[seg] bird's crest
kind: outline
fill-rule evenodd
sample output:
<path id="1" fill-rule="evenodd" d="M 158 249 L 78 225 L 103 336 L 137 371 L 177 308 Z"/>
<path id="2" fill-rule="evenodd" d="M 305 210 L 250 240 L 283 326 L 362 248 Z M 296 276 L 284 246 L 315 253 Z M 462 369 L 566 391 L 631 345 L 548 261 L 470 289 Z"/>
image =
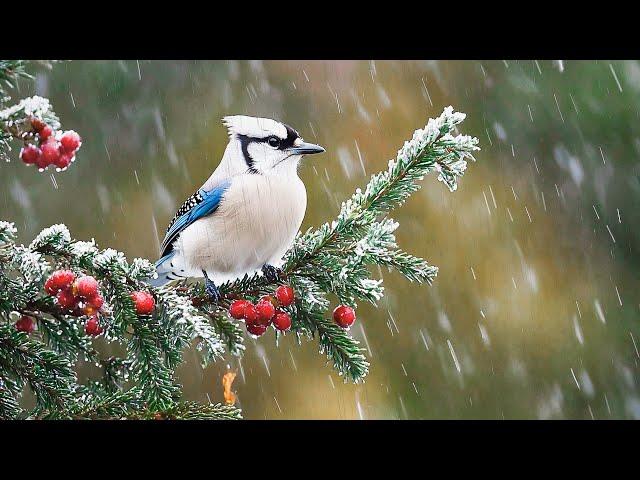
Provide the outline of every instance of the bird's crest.
<path id="1" fill-rule="evenodd" d="M 274 135 L 282 139 L 286 139 L 288 134 L 287 129 L 285 125 L 272 119 L 252 117 L 240 115 L 235 115 L 231 116 L 226 116 L 222 119 L 225 126 L 227 127 L 229 136 L 240 135 L 255 138 L 265 138 Z"/>

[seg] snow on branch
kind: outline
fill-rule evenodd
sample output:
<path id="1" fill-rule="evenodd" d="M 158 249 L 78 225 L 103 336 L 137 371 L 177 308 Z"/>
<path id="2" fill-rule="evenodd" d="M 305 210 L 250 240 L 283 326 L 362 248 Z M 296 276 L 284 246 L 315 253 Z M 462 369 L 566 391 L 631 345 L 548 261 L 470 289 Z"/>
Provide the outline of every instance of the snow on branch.
<path id="1" fill-rule="evenodd" d="M 45 229 L 27 246 L 16 244 L 16 229 L 12 222 L 0 221 L 0 418 L 240 418 L 240 411 L 231 405 L 203 404 L 181 401 L 181 388 L 175 381 L 175 368 L 181 363 L 184 350 L 194 345 L 204 366 L 228 353 L 242 356 L 244 336 L 239 322 L 229 314 L 229 306 L 237 299 L 255 300 L 274 293 L 275 286 L 285 282 L 294 288 L 295 300 L 279 307 L 291 317 L 291 332 L 300 340 L 304 337 L 317 339 L 320 352 L 324 353 L 345 381 L 360 382 L 367 375 L 369 363 L 360 344 L 329 313 L 331 298 L 355 308 L 360 300 L 374 304 L 384 295 L 382 280 L 373 276 L 379 266 L 395 270 L 411 281 L 432 284 L 439 269 L 399 248 L 394 235 L 400 224 L 387 216 L 419 188 L 425 175 L 433 172 L 453 192 L 478 146 L 478 139 L 453 132 L 465 117 L 448 106 L 438 118 L 432 119 L 402 146 L 386 170 L 373 175 L 364 189 L 358 189 L 342 205 L 335 220 L 298 235 L 285 257 L 282 276 L 275 281 L 257 273 L 220 286 L 221 299 L 213 302 L 200 282 L 181 281 L 155 289 L 145 282 L 155 274 L 154 264 L 138 257 L 130 263 L 121 251 L 99 248 L 94 241 L 76 241 L 62 223 Z M 76 377 L 74 366 L 81 357 L 103 367 L 103 379 L 82 384 Z M 0 113 L 0 123 L 16 113 L 46 115 L 48 102 L 30 99 Z M 104 358 L 93 345 L 94 336 L 124 345 L 126 351 L 119 357 Z M 17 400 L 26 384 L 36 393 L 37 408 L 26 412 Z"/>

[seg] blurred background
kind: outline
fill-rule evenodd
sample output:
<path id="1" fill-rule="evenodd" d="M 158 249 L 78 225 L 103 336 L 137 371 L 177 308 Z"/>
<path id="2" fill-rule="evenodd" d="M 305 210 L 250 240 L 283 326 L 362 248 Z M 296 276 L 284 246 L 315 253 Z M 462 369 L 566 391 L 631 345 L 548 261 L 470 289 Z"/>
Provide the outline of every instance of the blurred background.
<path id="1" fill-rule="evenodd" d="M 293 125 L 305 139 L 325 146 L 327 154 L 307 158 L 300 171 L 310 198 L 302 230 L 334 218 L 342 201 L 388 163 L 405 140 L 448 105 L 469 115 L 460 130 L 479 138 L 482 149 L 453 194 L 433 176 L 425 178 L 422 189 L 392 215 L 399 223 L 399 246 L 441 268 L 433 287 L 411 284 L 396 274 L 383 272 L 386 295 L 377 308 L 361 304 L 352 333 L 364 346 L 372 368 L 363 385 L 345 384 L 318 353 L 316 341 L 297 343 L 291 334 L 276 346 L 272 335 L 246 340 L 247 352 L 241 361 L 233 357 L 202 370 L 193 351 L 178 371 L 187 400 L 222 402 L 222 375 L 230 368 L 239 372 L 233 385 L 246 419 L 389 419 L 640 418 L 639 354 L 640 269 L 640 62 L 592 61 L 67 61 L 37 72 L 35 82 L 23 82 L 15 98 L 36 94 L 49 97 L 65 129 L 77 129 L 84 141 L 76 163 L 67 172 L 39 174 L 16 160 L 0 167 L 0 218 L 16 222 L 22 242 L 29 242 L 44 226 L 64 222 L 77 240 L 94 238 L 99 245 L 155 260 L 167 225 L 177 209 L 216 167 L 228 140 L 220 118 L 231 113 L 271 117 Z"/>

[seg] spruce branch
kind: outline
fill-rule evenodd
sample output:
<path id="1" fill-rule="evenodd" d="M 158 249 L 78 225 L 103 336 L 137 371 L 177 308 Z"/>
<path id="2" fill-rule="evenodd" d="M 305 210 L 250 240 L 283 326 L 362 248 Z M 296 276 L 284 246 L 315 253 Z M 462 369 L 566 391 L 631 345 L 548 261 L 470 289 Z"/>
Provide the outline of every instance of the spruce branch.
<path id="1" fill-rule="evenodd" d="M 13 89 L 17 88 L 19 79 L 23 78 L 31 80 L 33 76 L 27 72 L 27 66 L 29 62 L 25 60 L 14 59 L 12 60 L 0 60 L 0 105 L 1 107 L 3 97 L 5 99 L 7 94 L 6 89 Z M 37 63 L 46 68 L 50 69 L 55 61 L 45 60 L 41 60 L 37 61 L 32 61 L 32 63 Z"/>
<path id="2" fill-rule="evenodd" d="M 194 340 L 198 351 L 202 352 L 203 358 L 203 365 L 222 357 L 224 353 L 225 347 L 220 334 L 216 330 L 210 321 L 210 317 L 204 316 L 193 305 L 190 298 L 178 295 L 173 288 L 165 286 L 165 287 L 154 290 L 157 296 L 161 301 L 162 310 L 161 315 L 166 315 L 165 325 L 175 325 L 180 328 L 182 336 L 187 335 L 188 340 Z"/>
<path id="3" fill-rule="evenodd" d="M 65 410 L 49 412 L 38 417 L 44 419 L 93 420 L 111 420 L 116 419 L 139 420 L 236 420 L 242 418 L 240 410 L 236 407 L 220 404 L 200 404 L 196 402 L 181 402 L 173 403 L 165 409 L 149 409 L 144 399 L 144 394 L 141 388 L 135 387 L 127 391 L 106 392 L 94 387 L 95 388 L 83 388 L 78 401 L 72 404 Z"/>
<path id="4" fill-rule="evenodd" d="M 149 404 L 149 408 L 153 411 L 163 410 L 170 407 L 179 393 L 178 389 L 173 380 L 173 373 L 163 360 L 163 355 L 155 340 L 153 333 L 147 325 L 138 324 L 128 344 L 128 355 L 134 359 L 131 368 L 132 373 L 135 377 L 143 392 L 144 398 Z"/>
<path id="5" fill-rule="evenodd" d="M 242 356 L 245 350 L 244 339 L 244 334 L 241 328 L 227 317 L 227 315 L 218 314 L 213 316 L 214 328 L 222 340 L 229 353 L 235 356 Z"/>
<path id="6" fill-rule="evenodd" d="M 0 160 L 10 161 L 11 144 L 13 140 L 21 142 L 23 147 L 30 152 L 22 159 L 27 163 L 36 163 L 41 172 L 50 165 L 54 165 L 60 171 L 66 168 L 73 160 L 80 141 L 78 136 L 73 132 L 69 132 L 78 138 L 78 145 L 69 156 L 67 160 L 59 159 L 65 155 L 50 153 L 53 143 L 57 151 L 60 147 L 58 140 L 64 135 L 59 130 L 61 125 L 59 120 L 52 108 L 48 99 L 38 96 L 26 98 L 11 106 L 6 106 L 11 99 L 7 90 L 17 89 L 19 78 L 31 79 L 34 77 L 26 71 L 27 62 L 23 60 L 0 60 Z M 43 146 L 45 137 L 54 142 L 46 147 L 49 151 L 48 155 L 42 155 L 38 146 Z M 52 61 L 37 61 L 41 65 L 51 69 Z M 43 130 L 45 126 L 51 127 L 49 133 L 45 136 Z"/>
<path id="7" fill-rule="evenodd" d="M 457 181 L 465 172 L 468 159 L 473 159 L 472 152 L 479 149 L 477 139 L 466 135 L 451 135 L 466 116 L 462 113 L 455 112 L 448 106 L 438 118 L 429 120 L 425 128 L 416 130 L 411 140 L 406 142 L 398 152 L 395 159 L 389 161 L 387 170 L 373 175 L 364 190 L 358 189 L 351 198 L 343 203 L 337 219 L 298 236 L 285 256 L 284 275 L 305 300 L 294 312 L 294 330 L 314 337 L 317 332 L 321 350 L 328 353 L 338 371 L 350 380 L 360 381 L 368 370 L 356 341 L 346 334 L 336 337 L 337 333 L 328 329 L 322 314 L 328 308 L 327 293 L 335 294 L 341 302 L 355 306 L 357 299 L 375 304 L 384 295 L 382 281 L 371 278 L 370 266 L 378 266 L 395 269 L 411 281 L 431 284 L 437 275 L 438 268 L 398 248 L 393 233 L 399 225 L 385 215 L 403 204 L 411 194 L 417 191 L 424 176 L 435 171 L 438 177 L 453 193 L 457 188 Z M 225 297 L 251 296 L 255 298 L 268 292 L 273 284 L 260 273 L 222 285 L 220 289 Z M 224 297 L 217 307 L 228 308 L 228 302 Z M 334 347 L 339 339 L 341 349 Z"/>
<path id="8" fill-rule="evenodd" d="M 20 389 L 27 382 L 36 397 L 38 411 L 53 409 L 62 410 L 68 402 L 73 400 L 76 387 L 76 376 L 69 361 L 65 358 L 48 349 L 42 344 L 29 338 L 25 333 L 19 332 L 7 324 L 1 324 L 0 329 L 0 378 L 13 380 Z"/>
<path id="9" fill-rule="evenodd" d="M 193 345 L 200 352 L 203 367 L 229 353 L 240 356 L 244 351 L 243 332 L 227 312 L 232 300 L 242 298 L 254 300 L 273 293 L 275 282 L 258 273 L 219 286 L 223 298 L 213 303 L 201 283 L 176 282 L 156 289 L 145 282 L 156 272 L 150 261 L 138 257 L 129 263 L 123 253 L 109 248 L 100 250 L 94 241 L 75 241 L 64 224 L 45 228 L 28 246 L 15 244 L 16 230 L 14 224 L 0 220 L 0 418 L 43 418 L 240 419 L 240 411 L 232 406 L 181 401 L 181 386 L 175 382 L 175 368 L 182 362 L 183 351 Z M 359 382 L 367 375 L 369 364 L 358 341 L 327 317 L 332 297 L 354 307 L 359 300 L 374 304 L 384 295 L 382 280 L 374 277 L 379 267 L 395 270 L 411 281 L 431 284 L 439 269 L 399 248 L 394 234 L 399 225 L 387 215 L 420 188 L 420 182 L 427 173 L 438 172 L 438 178 L 453 192 L 477 146 L 477 138 L 451 134 L 465 116 L 449 108 L 414 134 L 384 171 L 373 175 L 364 190 L 358 189 L 341 207 L 336 220 L 298 235 L 285 257 L 283 276 L 296 292 L 295 304 L 284 308 L 292 318 L 292 332 L 299 338 L 317 339 L 320 351 L 346 381 Z M 97 278 L 106 303 L 99 311 L 105 340 L 125 345 L 126 356 L 103 358 L 83 328 L 88 314 L 63 309 L 43 288 L 47 276 L 60 268 Z M 103 379 L 80 385 L 73 369 L 80 357 L 103 366 Z M 152 313 L 139 314 L 130 295 L 140 289 L 150 293 L 156 302 Z M 26 315 L 36 320 L 39 329 L 28 336 L 14 328 L 16 315 Z M 21 410 L 18 399 L 27 384 L 36 394 L 37 408 L 29 413 Z M 26 112 L 24 105 L 16 110 Z"/>
<path id="10" fill-rule="evenodd" d="M 66 408 L 62 410 L 48 412 L 44 415 L 39 416 L 43 419 L 62 419 L 66 420 L 91 419 L 119 419 L 136 418 L 141 410 L 144 411 L 144 403 L 139 389 L 133 388 L 127 391 L 119 391 L 111 392 L 101 391 L 97 388 L 90 388 L 86 387 L 80 389 L 81 392 L 76 401 L 72 403 Z"/>
<path id="11" fill-rule="evenodd" d="M 34 96 L 22 100 L 18 103 L 10 107 L 0 110 L 0 160 L 10 161 L 9 154 L 11 150 L 10 141 L 14 139 L 25 143 L 35 143 L 37 136 L 37 132 L 34 126 L 34 120 L 42 121 L 56 130 L 60 128 L 60 121 L 52 109 L 48 99 L 38 96 Z"/>
<path id="12" fill-rule="evenodd" d="M 27 61 L 23 60 L 0 60 L 0 83 L 4 86 L 0 87 L 0 93 L 4 93 L 4 87 L 9 88 L 15 88 L 19 78 L 27 78 L 32 79 L 31 75 L 27 73 L 26 68 Z"/>
<path id="13" fill-rule="evenodd" d="M 363 353 L 364 349 L 359 346 L 359 342 L 351 337 L 346 331 L 338 326 L 331 320 L 326 319 L 321 312 L 299 308 L 295 317 L 297 331 L 306 333 L 309 337 L 313 338 L 317 335 L 320 347 L 320 353 L 326 355 L 340 375 L 347 381 L 358 383 L 368 374 L 369 363 Z"/>
<path id="14" fill-rule="evenodd" d="M 404 146 L 399 150 L 395 160 L 391 160 L 387 170 L 373 175 L 364 192 L 358 188 L 352 198 L 343 203 L 336 221 L 309 232 L 300 237 L 290 252 L 285 270 L 288 274 L 294 272 L 313 261 L 320 251 L 326 249 L 335 249 L 363 228 L 375 221 L 377 217 L 403 204 L 409 196 L 420 188 L 419 182 L 427 174 L 435 170 L 439 171 L 438 180 L 442 181 L 454 192 L 457 188 L 457 178 L 463 175 L 466 168 L 466 158 L 472 158 L 471 151 L 478 150 L 476 138 L 463 135 L 453 137 L 450 133 L 456 125 L 464 120 L 465 114 L 453 112 L 452 107 L 447 107 L 438 119 L 430 119 L 425 129 L 416 130 L 411 141 L 405 142 Z"/>
<path id="15" fill-rule="evenodd" d="M 233 406 L 219 403 L 215 404 L 202 404 L 195 402 L 180 402 L 172 405 L 172 407 L 162 412 L 158 412 L 152 416 L 147 412 L 139 418 L 143 419 L 172 420 L 238 420 L 242 419 L 241 410 Z"/>
<path id="16" fill-rule="evenodd" d="M 117 357 L 108 357 L 110 358 L 100 360 L 104 373 L 102 381 L 102 387 L 106 393 L 115 393 L 123 390 L 124 383 L 129 377 L 129 372 L 131 368 L 132 360 L 125 359 Z"/>
<path id="17" fill-rule="evenodd" d="M 0 419 L 16 419 L 20 417 L 23 411 L 18 404 L 18 399 L 22 390 L 17 383 L 9 378 L 0 375 Z"/>
<path id="18" fill-rule="evenodd" d="M 97 351 L 92 346 L 91 341 L 84 335 L 82 323 L 77 319 L 69 318 L 54 312 L 47 316 L 37 312 L 26 310 L 19 312 L 36 319 L 38 323 L 38 328 L 40 332 L 44 337 L 43 342 L 53 350 L 66 358 L 70 361 L 75 362 L 81 353 L 86 361 L 98 361 Z"/>

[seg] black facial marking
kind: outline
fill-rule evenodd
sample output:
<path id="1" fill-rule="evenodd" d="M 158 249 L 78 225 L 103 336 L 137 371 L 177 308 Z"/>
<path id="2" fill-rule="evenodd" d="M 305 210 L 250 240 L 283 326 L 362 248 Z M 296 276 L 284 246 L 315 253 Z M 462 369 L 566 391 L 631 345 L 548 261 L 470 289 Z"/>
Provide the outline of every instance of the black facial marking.
<path id="1" fill-rule="evenodd" d="M 284 149 L 293 147 L 295 140 L 300 137 L 299 136 L 298 132 L 289 126 L 285 124 L 282 124 L 285 126 L 287 133 L 287 138 L 282 141 L 280 147 L 280 149 Z"/>
<path id="2" fill-rule="evenodd" d="M 241 144 L 241 150 L 250 173 L 259 173 L 254 167 L 254 160 L 251 156 L 248 150 L 249 144 L 253 142 L 260 143 L 264 143 L 268 145 L 268 140 L 274 135 L 270 135 L 265 137 L 254 137 L 238 134 L 237 137 Z M 283 150 L 293 147 L 295 141 L 299 136 L 298 132 L 291 127 L 285 124 L 281 124 L 285 127 L 288 136 L 284 139 L 281 139 L 278 149 Z"/>
<path id="3" fill-rule="evenodd" d="M 241 144 L 241 148 L 244 158 L 246 164 L 250 173 L 258 173 L 254 166 L 254 161 L 249 153 L 248 148 L 249 143 L 256 141 L 261 141 L 258 139 L 244 135 L 237 135 L 238 138 Z"/>

